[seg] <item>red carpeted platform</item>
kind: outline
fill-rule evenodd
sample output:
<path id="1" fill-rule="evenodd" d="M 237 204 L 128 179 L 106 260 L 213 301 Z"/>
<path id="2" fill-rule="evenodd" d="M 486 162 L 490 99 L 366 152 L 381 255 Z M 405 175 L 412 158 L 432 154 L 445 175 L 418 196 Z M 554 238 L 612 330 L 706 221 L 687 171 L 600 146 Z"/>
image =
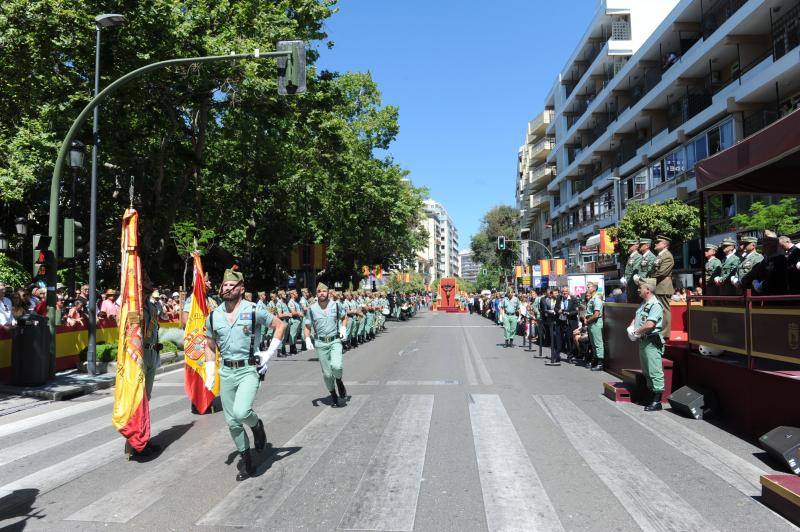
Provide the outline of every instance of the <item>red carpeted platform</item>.
<path id="1" fill-rule="evenodd" d="M 796 525 L 800 526 L 800 477 L 793 475 L 779 475 L 761 475 L 760 480 L 762 488 L 762 501 L 774 510 Z"/>

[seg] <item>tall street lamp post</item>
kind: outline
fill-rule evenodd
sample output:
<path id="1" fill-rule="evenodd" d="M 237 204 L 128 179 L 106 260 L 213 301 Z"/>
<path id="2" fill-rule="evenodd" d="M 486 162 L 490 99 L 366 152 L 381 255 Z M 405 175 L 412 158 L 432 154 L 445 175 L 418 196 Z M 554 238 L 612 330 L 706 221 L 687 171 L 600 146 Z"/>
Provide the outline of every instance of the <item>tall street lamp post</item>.
<path id="1" fill-rule="evenodd" d="M 17 234 L 21 237 L 20 250 L 20 264 L 25 268 L 25 262 L 24 258 L 25 250 L 25 243 L 27 232 L 27 219 L 24 217 L 17 217 L 15 221 L 15 226 Z"/>
<path id="2" fill-rule="evenodd" d="M 99 132 L 99 105 L 93 109 L 93 143 L 91 161 L 90 202 L 88 279 L 89 283 L 88 314 L 87 370 L 89 374 L 95 374 L 96 342 L 96 267 L 97 263 L 96 250 L 97 183 L 98 153 L 100 143 Z M 102 29 L 122 25 L 127 21 L 123 15 L 115 14 L 102 14 L 95 17 L 96 29 L 95 71 L 94 80 L 94 96 L 98 96 L 100 79 L 100 58 L 101 36 Z"/>

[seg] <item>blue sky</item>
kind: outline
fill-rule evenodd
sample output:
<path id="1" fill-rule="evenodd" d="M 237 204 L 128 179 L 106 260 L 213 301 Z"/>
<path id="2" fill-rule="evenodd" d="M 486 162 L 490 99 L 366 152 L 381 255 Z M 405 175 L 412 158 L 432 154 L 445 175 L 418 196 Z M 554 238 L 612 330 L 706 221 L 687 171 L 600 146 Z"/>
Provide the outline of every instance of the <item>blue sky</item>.
<path id="1" fill-rule="evenodd" d="M 470 236 L 478 230 L 480 218 L 491 206 L 514 203 L 514 181 L 516 153 L 523 140 L 527 122 L 543 108 L 544 99 L 589 22 L 598 0 L 526 1 L 428 0 L 339 0 L 340 11 L 328 21 L 327 31 L 335 46 L 331 50 L 321 47 L 320 67 L 340 71 L 370 71 L 382 92 L 384 102 L 400 107 L 400 134 L 390 150 L 396 161 L 409 171 L 414 185 L 428 187 L 431 197 L 444 204 L 459 230 L 459 248 L 469 248 Z"/>

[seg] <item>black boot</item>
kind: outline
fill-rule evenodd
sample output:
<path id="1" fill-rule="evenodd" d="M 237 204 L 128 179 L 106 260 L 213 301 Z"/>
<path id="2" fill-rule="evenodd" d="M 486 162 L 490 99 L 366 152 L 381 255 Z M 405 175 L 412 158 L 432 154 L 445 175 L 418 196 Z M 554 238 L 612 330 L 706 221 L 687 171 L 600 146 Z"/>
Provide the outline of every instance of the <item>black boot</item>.
<path id="1" fill-rule="evenodd" d="M 592 367 L 591 366 L 591 371 L 603 371 L 603 364 L 601 360 L 598 360 L 598 364 Z"/>
<path id="2" fill-rule="evenodd" d="M 661 402 L 662 398 L 662 392 L 653 392 L 652 397 L 652 402 L 644 407 L 644 411 L 657 411 L 662 410 L 663 407 Z"/>
<path id="3" fill-rule="evenodd" d="M 280 351 L 277 356 L 280 357 L 286 357 L 287 355 L 286 348 L 285 344 L 283 344 Z"/>
<path id="4" fill-rule="evenodd" d="M 336 391 L 334 390 L 330 390 L 331 402 L 331 407 L 335 408 L 339 407 L 338 397 Z"/>
<path id="5" fill-rule="evenodd" d="M 254 441 L 255 449 L 260 452 L 264 450 L 267 440 L 263 422 L 259 419 L 256 425 L 252 429 Z"/>
<path id="6" fill-rule="evenodd" d="M 294 355 L 298 354 L 296 344 L 291 344 L 290 347 L 289 353 L 290 355 Z"/>
<path id="7" fill-rule="evenodd" d="M 238 472 L 236 478 L 237 481 L 241 481 L 246 479 L 250 477 L 255 473 L 255 469 L 253 466 L 250 451 L 248 448 L 247 450 L 240 452 L 240 460 L 238 464 Z"/>
<path id="8" fill-rule="evenodd" d="M 343 379 L 336 379 L 336 385 L 338 390 L 338 394 L 340 398 L 346 399 L 347 397 L 347 392 L 344 384 L 342 380 Z"/>
<path id="9" fill-rule="evenodd" d="M 307 348 L 305 342 L 301 342 L 301 352 L 306 351 L 307 351 Z"/>

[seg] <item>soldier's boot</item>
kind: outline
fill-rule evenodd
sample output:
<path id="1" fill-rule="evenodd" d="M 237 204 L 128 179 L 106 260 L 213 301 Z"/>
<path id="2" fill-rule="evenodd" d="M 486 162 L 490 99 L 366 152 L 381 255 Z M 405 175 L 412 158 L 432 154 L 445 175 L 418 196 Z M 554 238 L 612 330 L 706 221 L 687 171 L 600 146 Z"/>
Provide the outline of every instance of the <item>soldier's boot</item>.
<path id="1" fill-rule="evenodd" d="M 236 478 L 237 481 L 242 481 L 250 477 L 255 473 L 255 469 L 253 465 L 251 456 L 249 448 L 244 451 L 240 452 L 240 460 L 237 467 L 238 471 Z"/>
<path id="2" fill-rule="evenodd" d="M 343 379 L 336 379 L 336 384 L 338 391 L 339 396 L 344 399 L 348 398 L 347 397 L 347 392 L 344 384 L 342 380 Z"/>
<path id="3" fill-rule="evenodd" d="M 331 407 L 335 408 L 339 407 L 339 403 L 337 394 L 335 390 L 330 390 L 331 402 Z"/>
<path id="4" fill-rule="evenodd" d="M 263 421 L 259 419 L 256 425 L 252 429 L 255 448 L 259 452 L 263 451 L 266 446 L 266 442 L 267 440 L 264 426 Z"/>
<path id="5" fill-rule="evenodd" d="M 282 344 L 281 350 L 278 354 L 277 356 L 280 357 L 287 357 L 286 346 L 285 344 Z"/>
<path id="6" fill-rule="evenodd" d="M 301 352 L 306 351 L 307 351 L 307 346 L 306 348 L 305 342 L 301 342 Z"/>
<path id="7" fill-rule="evenodd" d="M 290 345 L 289 353 L 290 355 L 294 355 L 298 354 L 296 343 L 295 345 L 294 343 Z"/>
<path id="8" fill-rule="evenodd" d="M 652 397 L 652 402 L 644 407 L 644 411 L 657 411 L 662 410 L 663 407 L 661 402 L 662 398 L 662 392 L 653 392 Z"/>

